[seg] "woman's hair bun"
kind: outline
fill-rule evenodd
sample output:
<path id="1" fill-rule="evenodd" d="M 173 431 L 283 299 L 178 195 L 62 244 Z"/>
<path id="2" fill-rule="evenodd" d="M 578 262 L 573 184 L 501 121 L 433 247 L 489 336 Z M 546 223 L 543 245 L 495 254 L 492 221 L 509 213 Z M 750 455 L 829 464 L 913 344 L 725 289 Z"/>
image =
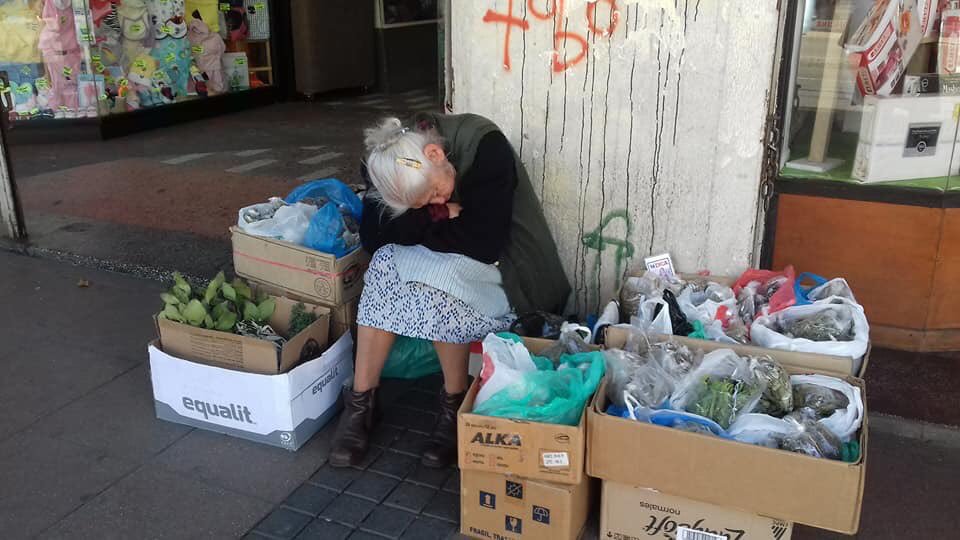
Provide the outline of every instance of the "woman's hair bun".
<path id="1" fill-rule="evenodd" d="M 365 140 L 365 145 L 368 152 L 381 151 L 398 141 L 405 131 L 400 120 L 395 117 L 389 117 L 384 119 L 376 126 L 364 130 Z"/>

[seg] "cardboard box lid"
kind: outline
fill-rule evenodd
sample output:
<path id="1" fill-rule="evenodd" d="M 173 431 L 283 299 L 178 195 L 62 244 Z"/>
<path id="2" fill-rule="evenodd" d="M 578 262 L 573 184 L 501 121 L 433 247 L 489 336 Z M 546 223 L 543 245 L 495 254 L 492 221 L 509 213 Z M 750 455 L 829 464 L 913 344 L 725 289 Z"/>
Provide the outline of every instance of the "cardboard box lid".
<path id="1" fill-rule="evenodd" d="M 276 239 L 248 234 L 237 226 L 231 226 L 229 230 L 236 240 L 245 241 L 244 246 L 253 248 L 258 251 L 266 245 L 279 246 L 302 254 L 306 257 L 316 258 L 325 261 L 324 267 L 316 269 L 318 273 L 328 272 L 339 273 L 347 269 L 356 262 L 369 257 L 363 249 L 357 249 L 342 257 L 338 258 L 331 254 L 311 249 L 305 246 Z M 256 253 L 238 253 L 235 246 L 234 255 L 256 259 Z M 259 261 L 261 262 L 272 263 L 272 261 Z"/>
<path id="2" fill-rule="evenodd" d="M 867 399 L 862 380 L 845 375 L 845 380 L 860 387 L 865 407 L 860 436 L 861 454 L 857 463 L 848 463 L 809 456 L 607 415 L 606 381 L 602 384 L 588 409 L 587 473 L 598 478 L 647 487 L 669 494 L 853 535 L 859 528 L 866 469 L 868 433 Z M 642 460 L 636 454 L 625 449 L 642 449 Z"/>
<path id="3" fill-rule="evenodd" d="M 268 341 L 221 331 L 200 328 L 164 319 L 155 319 L 159 335 L 165 349 L 178 356 L 190 360 L 253 373 L 273 374 L 285 372 L 305 360 L 319 355 L 328 343 L 329 337 L 331 312 L 327 307 L 303 304 L 311 311 L 318 315 L 318 319 L 297 335 L 290 338 L 279 351 L 274 344 Z M 282 297 L 270 296 L 276 300 L 276 309 L 268 322 L 279 334 L 284 335 L 289 331 L 290 315 L 298 302 Z"/>

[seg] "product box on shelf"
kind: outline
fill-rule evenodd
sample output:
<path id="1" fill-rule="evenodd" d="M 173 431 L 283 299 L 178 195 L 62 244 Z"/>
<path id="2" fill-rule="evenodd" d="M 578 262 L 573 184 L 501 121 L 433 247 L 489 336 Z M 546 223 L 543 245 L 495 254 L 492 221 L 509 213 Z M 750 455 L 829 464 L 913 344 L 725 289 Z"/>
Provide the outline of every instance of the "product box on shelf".
<path id="1" fill-rule="evenodd" d="M 866 183 L 932 177 L 945 177 L 960 174 L 960 160 L 955 157 L 958 148 L 956 111 L 960 104 L 960 95 L 923 95 L 917 96 L 865 97 L 860 132 L 852 173 L 854 178 Z"/>
<path id="2" fill-rule="evenodd" d="M 252 373 L 269 374 L 283 373 L 295 366 L 318 355 L 328 343 L 330 328 L 330 309 L 321 306 L 307 305 L 307 309 L 318 315 L 317 320 L 295 336 L 291 336 L 279 350 L 275 344 L 266 340 L 220 331 L 201 328 L 165 319 L 156 319 L 158 331 L 163 348 L 167 353 L 185 359 Z M 289 328 L 292 311 L 297 302 L 284 297 L 270 296 L 276 300 L 276 308 L 269 321 L 270 326 L 281 335 L 285 335 Z"/>
<path id="3" fill-rule="evenodd" d="M 531 479 L 563 484 L 577 485 L 584 479 L 585 444 L 586 440 L 585 415 L 581 415 L 578 425 L 570 426 L 479 415 L 472 413 L 480 382 L 478 377 L 471 386 L 458 414 L 458 442 L 459 466 L 462 471 L 480 471 L 514 475 Z M 524 343 L 531 354 L 536 354 L 555 343 L 548 340 L 524 338 Z"/>
<path id="4" fill-rule="evenodd" d="M 235 227 L 231 227 L 235 269 L 238 275 L 289 292 L 295 298 L 300 298 L 327 306 L 338 306 L 346 304 L 360 295 L 363 287 L 363 274 L 371 258 L 361 248 L 343 257 L 339 258 L 298 245 L 278 240 L 250 235 Z"/>
<path id="5" fill-rule="evenodd" d="M 866 469 L 868 434 L 867 398 L 862 380 L 848 375 L 841 369 L 829 369 L 821 355 L 762 349 L 763 353 L 772 357 L 793 373 L 819 373 L 840 378 L 859 388 L 864 401 L 864 415 L 859 437 L 860 457 L 855 463 L 816 458 L 783 450 L 769 448 L 607 415 L 608 401 L 603 383 L 587 409 L 587 471 L 590 476 L 634 486 L 642 486 L 671 495 L 847 534 L 855 534 L 859 527 Z M 694 344 L 705 351 L 729 348 L 740 354 L 749 354 L 746 349 L 708 341 L 698 341 Z M 634 453 L 615 451 L 623 448 L 643 448 L 643 459 L 637 459 Z M 623 341 L 615 338 L 607 343 L 608 348 L 623 347 Z"/>
<path id="6" fill-rule="evenodd" d="M 467 536 L 488 539 L 576 540 L 584 527 L 590 512 L 592 487 L 596 483 L 586 476 L 576 485 L 563 485 L 533 480 L 511 475 L 464 470 L 461 474 L 461 533 Z"/>
<path id="7" fill-rule="evenodd" d="M 683 498 L 668 495 L 649 489 L 611 481 L 603 481 L 600 518 L 600 537 L 609 539 L 672 538 L 679 540 L 719 540 L 728 539 L 751 540 L 789 540 L 792 535 L 792 524 L 781 520 L 738 511 Z"/>
<path id="8" fill-rule="evenodd" d="M 315 356 L 286 373 L 265 375 L 242 372 L 190 361 L 170 354 L 156 342 L 149 344 L 150 371 L 156 414 L 159 419 L 187 425 L 292 450 L 300 448 L 339 411 L 341 387 L 353 376 L 352 339 L 348 333 L 326 350 L 320 349 Z"/>

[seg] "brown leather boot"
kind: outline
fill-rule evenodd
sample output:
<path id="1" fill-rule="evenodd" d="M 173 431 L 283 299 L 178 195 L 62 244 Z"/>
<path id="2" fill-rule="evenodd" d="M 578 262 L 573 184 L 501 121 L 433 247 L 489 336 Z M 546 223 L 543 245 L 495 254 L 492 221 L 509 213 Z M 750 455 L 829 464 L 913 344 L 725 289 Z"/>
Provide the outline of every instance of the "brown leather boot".
<path id="1" fill-rule="evenodd" d="M 440 468 L 450 465 L 457 457 L 457 412 L 465 399 L 466 391 L 451 395 L 442 389 L 440 399 L 440 414 L 436 425 L 431 436 L 430 441 L 422 457 L 421 463 L 427 467 Z"/>
<path id="2" fill-rule="evenodd" d="M 363 392 L 355 392 L 351 389 L 344 387 L 343 394 L 344 409 L 341 414 L 338 426 L 334 437 L 333 446 L 329 458 L 330 465 L 334 467 L 346 467 L 358 465 L 364 459 L 369 447 L 370 433 L 373 427 L 376 405 L 376 388 Z"/>

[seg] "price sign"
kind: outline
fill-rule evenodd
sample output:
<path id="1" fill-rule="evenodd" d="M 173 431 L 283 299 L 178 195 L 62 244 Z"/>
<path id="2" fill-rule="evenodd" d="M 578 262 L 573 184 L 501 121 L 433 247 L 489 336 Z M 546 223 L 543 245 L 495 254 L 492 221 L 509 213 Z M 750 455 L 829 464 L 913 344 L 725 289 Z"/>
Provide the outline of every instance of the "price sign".
<path id="1" fill-rule="evenodd" d="M 69 79 L 72 76 L 73 72 L 72 68 L 68 67 L 64 67 L 62 71 L 62 73 L 65 77 Z"/>
<path id="2" fill-rule="evenodd" d="M 229 3 L 227 3 L 221 2 L 220 4 L 219 2 L 219 7 L 220 11 L 224 12 L 228 12 L 231 8 Z"/>
<path id="3" fill-rule="evenodd" d="M 35 85 L 38 90 L 46 90 L 50 88 L 50 83 L 48 79 L 44 78 L 39 78 L 35 80 Z"/>
<path id="4" fill-rule="evenodd" d="M 202 55 L 204 52 L 204 47 L 200 45 L 196 45 L 192 47 L 193 54 L 194 53 L 198 55 Z"/>

